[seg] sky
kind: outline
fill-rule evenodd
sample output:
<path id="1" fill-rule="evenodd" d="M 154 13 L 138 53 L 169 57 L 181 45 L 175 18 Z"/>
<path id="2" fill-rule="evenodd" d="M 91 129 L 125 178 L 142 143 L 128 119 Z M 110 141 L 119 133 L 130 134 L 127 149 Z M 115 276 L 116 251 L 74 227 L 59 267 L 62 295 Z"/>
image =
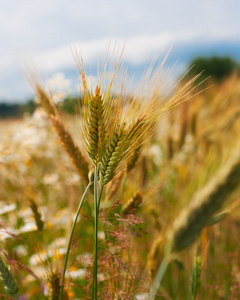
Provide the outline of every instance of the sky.
<path id="1" fill-rule="evenodd" d="M 0 100 L 11 102 L 21 101 L 33 95 L 19 65 L 27 58 L 31 57 L 38 70 L 46 74 L 47 78 L 58 72 L 62 72 L 72 80 L 77 77 L 77 73 L 72 53 L 73 46 L 81 47 L 81 51 L 86 67 L 94 69 L 98 58 L 104 54 L 109 41 L 117 41 L 120 49 L 126 41 L 123 59 L 131 74 L 142 72 L 157 54 L 162 59 L 170 47 L 173 47 L 168 60 L 170 65 L 179 59 L 175 72 L 182 72 L 195 55 L 230 55 L 240 62 L 240 0 L 203 0 L 199 1 L 191 0 L 172 0 L 168 1 L 156 0 L 84 0 L 50 0 L 46 1 L 34 0 L 0 0 Z"/>

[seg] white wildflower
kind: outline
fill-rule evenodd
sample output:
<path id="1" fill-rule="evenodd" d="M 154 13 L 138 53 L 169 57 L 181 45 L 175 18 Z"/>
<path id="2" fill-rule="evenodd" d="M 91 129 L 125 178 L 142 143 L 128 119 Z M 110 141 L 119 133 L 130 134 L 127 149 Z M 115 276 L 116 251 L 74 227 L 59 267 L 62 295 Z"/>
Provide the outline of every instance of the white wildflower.
<path id="1" fill-rule="evenodd" d="M 43 179 L 43 183 L 48 185 L 52 185 L 56 183 L 57 182 L 59 178 L 58 174 L 54 173 L 52 174 L 46 174 Z"/>
<path id="2" fill-rule="evenodd" d="M 23 245 L 20 245 L 16 247 L 15 248 L 14 250 L 19 257 L 26 256 L 28 253 L 26 249 Z"/>
<path id="3" fill-rule="evenodd" d="M 78 174 L 74 173 L 70 178 L 69 176 L 66 180 L 66 184 L 68 185 L 71 185 L 78 184 L 80 180 L 80 176 Z"/>
<path id="4" fill-rule="evenodd" d="M 87 272 L 83 269 L 71 268 L 70 269 L 68 272 L 70 278 L 75 279 L 83 279 L 85 277 L 86 273 Z"/>
<path id="5" fill-rule="evenodd" d="M 66 97 L 69 93 L 69 88 L 70 84 L 69 80 L 66 79 L 62 73 L 56 73 L 52 78 L 48 80 L 47 84 L 52 94 L 53 101 L 56 103 L 62 102 Z"/>
<path id="6" fill-rule="evenodd" d="M 149 297 L 149 293 L 143 293 L 135 295 L 135 299 L 138 300 L 147 300 Z"/>
<path id="7" fill-rule="evenodd" d="M 28 232 L 30 232 L 38 230 L 37 225 L 36 226 L 35 222 L 28 222 L 30 223 L 26 223 L 24 226 L 17 230 L 17 233 L 20 234 Z"/>
<path id="8" fill-rule="evenodd" d="M 16 204 L 9 204 L 11 205 L 6 204 L 0 207 L 0 215 L 2 215 L 6 213 L 8 213 L 15 210 L 16 208 Z"/>

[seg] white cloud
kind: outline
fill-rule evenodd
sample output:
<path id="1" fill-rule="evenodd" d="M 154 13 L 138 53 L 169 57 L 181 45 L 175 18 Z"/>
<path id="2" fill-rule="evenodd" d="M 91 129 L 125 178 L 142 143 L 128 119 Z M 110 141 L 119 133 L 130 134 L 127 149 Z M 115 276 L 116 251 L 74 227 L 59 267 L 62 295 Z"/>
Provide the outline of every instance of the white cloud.
<path id="1" fill-rule="evenodd" d="M 0 0 L 0 94 L 9 97 L 22 94 L 27 85 L 24 86 L 19 76 L 20 72 L 16 62 L 21 60 L 19 53 L 28 53 L 34 60 L 38 69 L 46 73 L 58 72 L 64 69 L 76 67 L 71 51 L 72 45 L 80 45 L 85 65 L 96 64 L 98 57 L 104 56 L 110 35 L 114 36 L 111 41 L 118 40 L 119 50 L 123 45 L 127 36 L 127 42 L 124 54 L 124 62 L 136 66 L 151 61 L 155 55 L 164 56 L 171 45 L 175 49 L 184 45 L 204 44 L 222 41 L 226 43 L 239 41 L 240 31 L 239 22 L 240 0 L 206 0 L 198 1 L 186 0 L 182 1 L 174 0 L 170 1 L 158 0 L 126 0 L 118 1 L 104 0 L 100 1 L 92 0 L 87 1 L 81 0 L 53 0 L 46 2 L 39 0 Z"/>
<path id="2" fill-rule="evenodd" d="M 156 35 L 142 35 L 130 37 L 125 39 L 121 38 L 109 39 L 105 38 L 82 42 L 82 43 L 77 42 L 48 51 L 45 51 L 39 54 L 33 55 L 37 65 L 42 71 L 53 71 L 58 70 L 61 68 L 70 68 L 75 66 L 73 55 L 77 49 L 77 53 L 82 55 L 85 64 L 89 66 L 92 62 L 96 63 L 97 59 L 106 53 L 107 45 L 111 45 L 110 49 L 113 49 L 116 40 L 119 55 L 125 43 L 126 43 L 124 54 L 124 61 L 133 65 L 137 65 L 151 61 L 156 55 L 164 55 L 171 46 L 182 44 L 199 43 L 200 40 L 202 44 L 206 43 L 234 41 L 236 32 L 229 33 L 227 30 L 219 32 L 211 32 L 203 34 L 197 31 L 190 30 L 188 31 L 178 31 L 166 32 Z M 111 55 L 111 50 L 109 52 Z"/>

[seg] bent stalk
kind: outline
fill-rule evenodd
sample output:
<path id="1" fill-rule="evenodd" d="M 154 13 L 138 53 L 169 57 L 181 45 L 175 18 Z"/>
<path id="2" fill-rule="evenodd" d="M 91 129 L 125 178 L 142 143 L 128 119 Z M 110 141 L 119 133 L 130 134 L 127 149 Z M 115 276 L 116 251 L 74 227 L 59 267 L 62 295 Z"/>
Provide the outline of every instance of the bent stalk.
<path id="1" fill-rule="evenodd" d="M 69 255 L 70 251 L 71 243 L 74 231 L 77 221 L 82 205 L 85 198 L 88 190 L 91 184 L 91 182 L 90 181 L 86 188 L 83 195 L 78 207 L 78 209 L 75 218 L 72 228 L 69 240 L 68 245 L 67 251 L 64 264 L 64 268 L 62 277 L 62 281 L 60 295 L 60 300 L 62 300 L 63 294 L 64 284 L 65 280 L 65 276 L 67 265 Z"/>

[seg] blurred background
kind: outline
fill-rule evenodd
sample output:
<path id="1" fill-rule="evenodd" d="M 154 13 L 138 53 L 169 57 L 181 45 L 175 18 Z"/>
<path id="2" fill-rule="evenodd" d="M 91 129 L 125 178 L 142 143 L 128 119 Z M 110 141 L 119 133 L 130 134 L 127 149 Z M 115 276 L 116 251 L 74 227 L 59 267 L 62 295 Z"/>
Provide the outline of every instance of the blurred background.
<path id="1" fill-rule="evenodd" d="M 31 57 L 38 71 L 42 73 L 46 80 L 58 73 L 68 81 L 68 87 L 72 95 L 76 95 L 78 82 L 76 65 L 73 58 L 72 51 L 75 46 L 80 47 L 87 73 L 94 78 L 97 73 L 97 62 L 105 53 L 109 41 L 117 41 L 120 50 L 126 40 L 126 45 L 123 58 L 130 80 L 133 76 L 136 82 L 140 79 L 142 74 L 156 56 L 158 61 L 163 59 L 170 47 L 173 47 L 164 67 L 165 70 L 177 62 L 172 73 L 173 82 L 193 64 L 195 58 L 202 57 L 210 59 L 214 56 L 223 59 L 223 69 L 216 71 L 216 65 L 219 65 L 219 61 L 210 61 L 211 69 L 206 75 L 211 75 L 211 72 L 231 72 L 240 61 L 240 28 L 239 24 L 240 4 L 238 0 L 223 1 L 225 0 L 199 1 L 184 0 L 180 2 L 176 0 L 169 1 L 155 0 L 143 1 L 139 0 L 129 1 L 92 0 L 88 1 L 70 0 L 52 0 L 47 2 L 24 0 L 20 1 L 8 0 L 0 0 L 0 90 L 1 116 L 6 115 L 6 105 L 23 104 L 28 102 L 34 97 L 19 65 L 27 58 Z M 206 68 L 205 61 L 196 61 L 201 64 L 195 68 L 196 73 Z"/>
<path id="2" fill-rule="evenodd" d="M 210 200 L 218 196 L 226 202 L 220 211 L 211 218 L 194 245 L 182 253 L 169 267 L 163 279 L 161 293 L 165 299 L 210 299 L 233 300 L 240 299 L 240 188 L 240 161 L 240 71 L 240 0 L 234 0 L 187 0 L 177 1 L 147 0 L 118 1 L 102 0 L 47 0 L 0 0 L 0 242 L 0 277 L 10 267 L 19 285 L 19 299 L 53 300 L 59 291 L 68 238 L 80 198 L 85 188 L 82 173 L 93 167 L 89 157 L 84 164 L 81 153 L 87 157 L 75 108 L 80 111 L 78 104 L 78 83 L 79 73 L 72 53 L 76 47 L 81 53 L 88 78 L 95 85 L 98 67 L 111 40 L 110 58 L 115 42 L 119 54 L 126 43 L 122 60 L 128 76 L 123 78 L 127 83 L 135 86 L 155 59 L 156 67 L 171 49 L 162 71 L 162 79 L 173 84 L 192 66 L 191 70 L 169 95 L 157 99 L 184 103 L 163 114 L 146 134 L 146 140 L 137 147 L 119 172 L 103 191 L 99 227 L 99 299 L 110 300 L 130 299 L 147 300 L 152 283 L 163 256 L 168 234 L 183 207 L 189 210 L 189 203 L 199 195 L 206 197 L 206 190 L 211 192 Z M 89 299 L 93 272 L 93 196 L 88 192 L 74 235 L 67 274 L 65 299 Z M 27 60 L 32 62 L 52 96 L 59 114 L 49 113 L 49 100 L 41 96 L 43 108 L 37 103 L 21 68 Z M 142 88 L 139 93 L 127 94 L 126 99 L 131 103 L 152 96 Z M 10 299 L 7 276 L 7 281 L 0 280 L 0 296 Z M 187 79 L 203 71 L 201 77 L 190 85 Z M 165 75 L 174 66 L 170 78 Z M 198 82 L 210 77 L 198 87 Z M 149 91 L 155 91 L 151 81 Z M 29 81 L 35 83 L 36 77 Z"/>

